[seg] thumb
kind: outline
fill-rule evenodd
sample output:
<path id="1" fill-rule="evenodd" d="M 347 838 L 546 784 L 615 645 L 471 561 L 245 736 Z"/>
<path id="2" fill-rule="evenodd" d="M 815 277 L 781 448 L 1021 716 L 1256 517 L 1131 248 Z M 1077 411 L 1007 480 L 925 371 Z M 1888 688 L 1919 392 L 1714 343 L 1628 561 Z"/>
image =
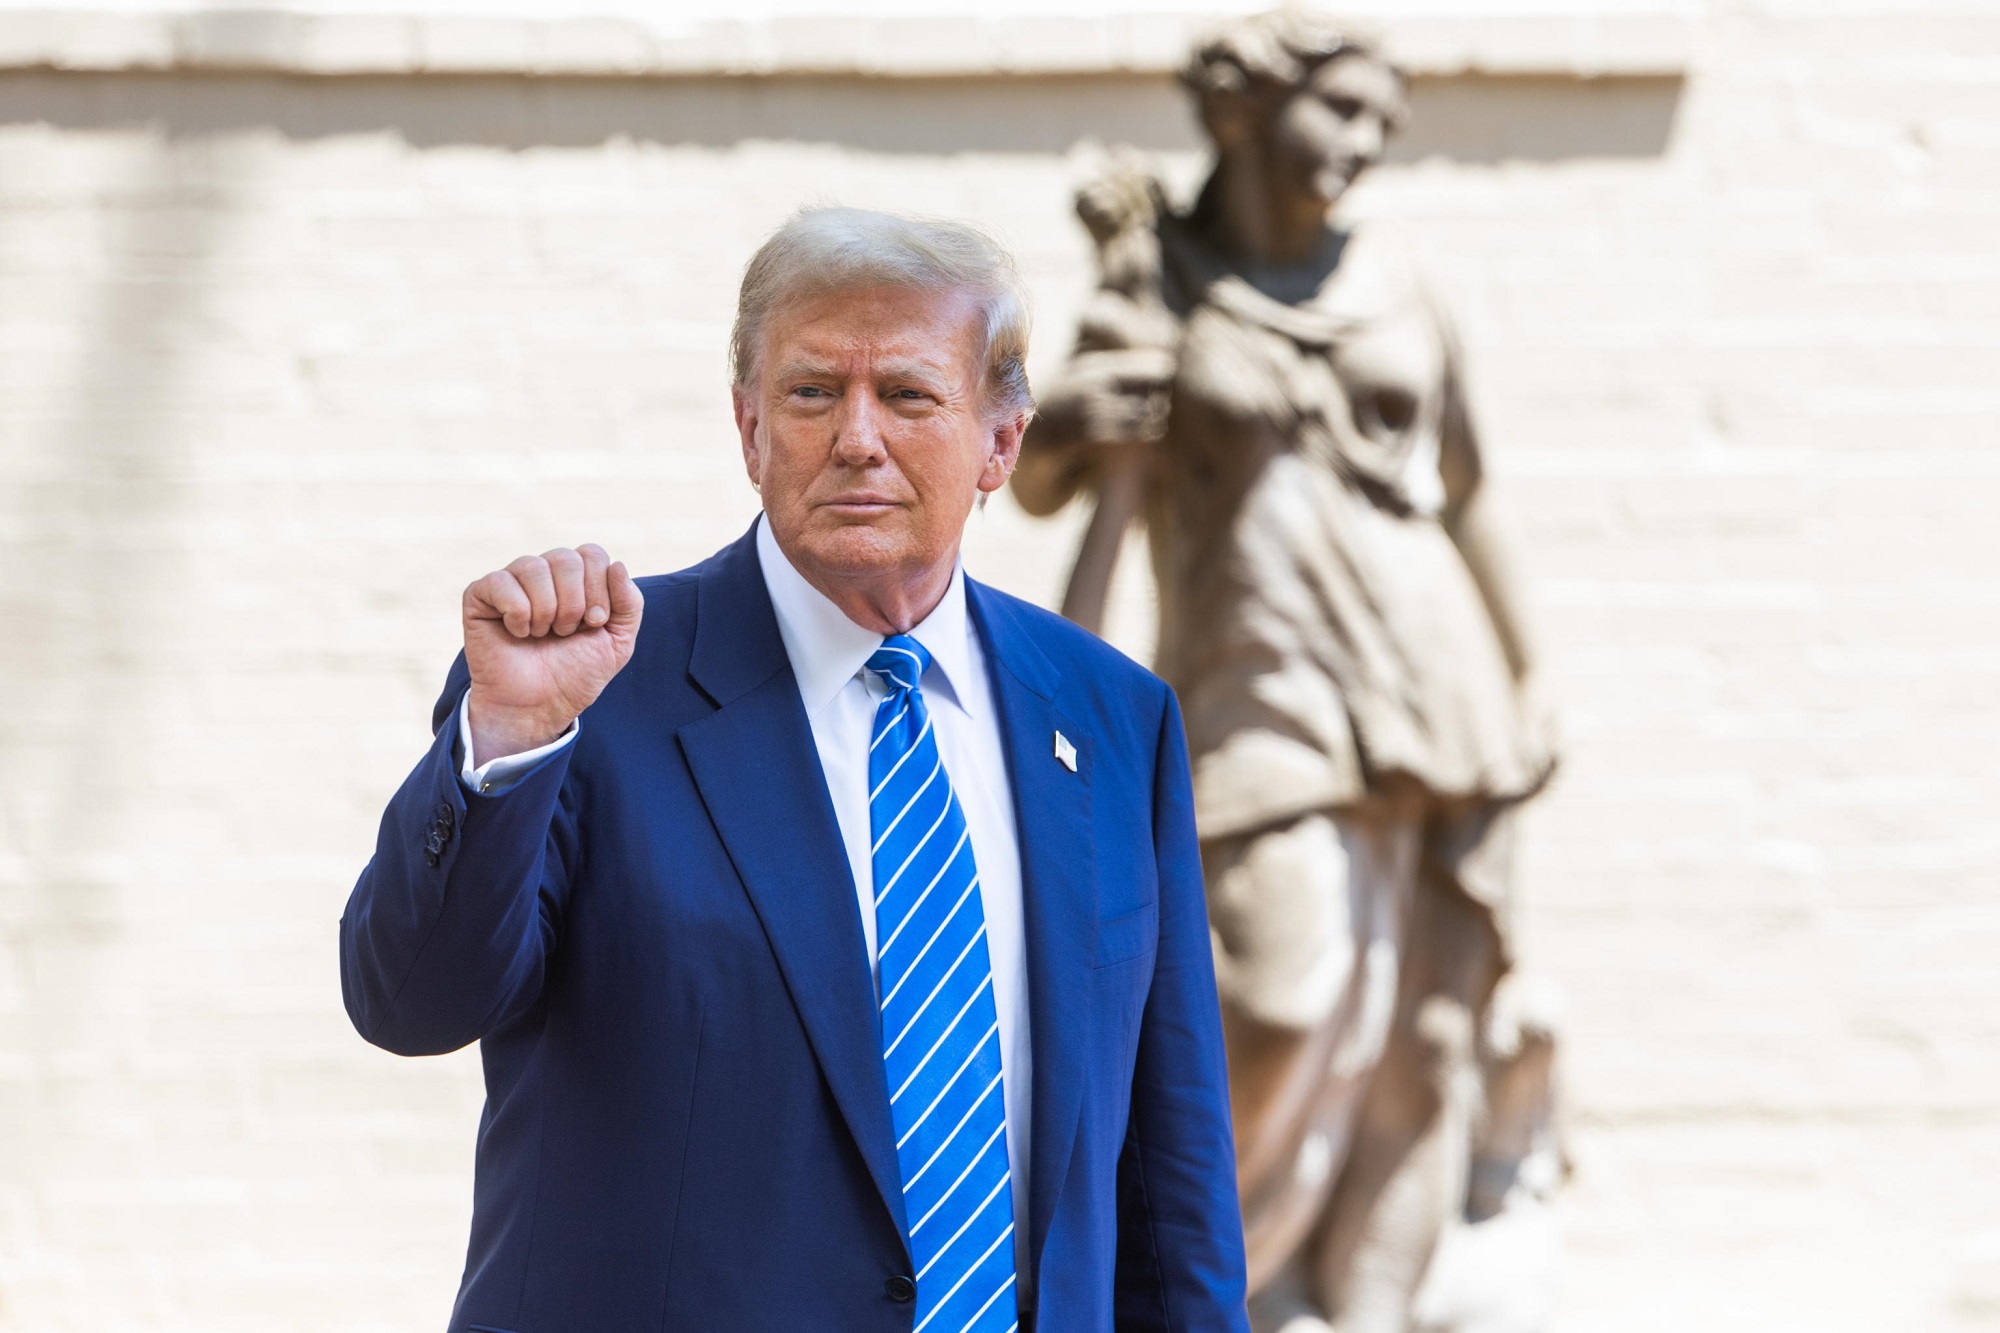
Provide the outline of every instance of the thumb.
<path id="1" fill-rule="evenodd" d="M 609 618 L 605 627 L 617 635 L 629 635 L 637 630 L 643 614 L 644 598 L 623 562 L 612 563 L 607 572 L 607 587 L 609 602 Z"/>

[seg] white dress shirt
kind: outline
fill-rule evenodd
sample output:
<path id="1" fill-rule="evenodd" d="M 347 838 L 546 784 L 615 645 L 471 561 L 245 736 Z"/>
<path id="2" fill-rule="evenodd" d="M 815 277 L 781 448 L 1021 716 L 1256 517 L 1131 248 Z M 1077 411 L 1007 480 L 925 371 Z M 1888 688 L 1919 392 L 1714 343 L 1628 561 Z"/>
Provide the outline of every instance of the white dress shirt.
<path id="1" fill-rule="evenodd" d="M 1026 1293 L 1032 1059 L 1020 858 L 1011 785 L 983 647 L 967 609 L 963 570 L 959 568 L 937 608 L 910 632 L 934 659 L 920 682 L 946 771 L 966 819 L 979 878 L 1000 1043 L 1017 1257 L 1017 1285 Z M 761 570 L 817 750 L 856 891 L 867 958 L 873 971 L 876 947 L 868 761 L 876 708 L 888 689 L 865 665 L 884 637 L 855 623 L 795 570 L 760 517 L 755 535 Z M 476 765 L 466 708 L 460 705 L 461 780 L 472 790 L 492 792 L 576 738 L 577 726 L 549 746 Z"/>

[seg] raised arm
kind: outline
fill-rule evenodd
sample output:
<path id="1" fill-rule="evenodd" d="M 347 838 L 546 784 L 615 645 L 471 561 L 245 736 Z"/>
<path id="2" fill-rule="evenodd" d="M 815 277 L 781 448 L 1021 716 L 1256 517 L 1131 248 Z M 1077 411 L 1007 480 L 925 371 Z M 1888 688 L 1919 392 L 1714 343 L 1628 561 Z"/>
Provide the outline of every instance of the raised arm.
<path id="1" fill-rule="evenodd" d="M 498 792 L 470 791 L 460 777 L 463 768 L 536 749 L 560 738 L 630 657 L 643 610 L 643 598 L 622 565 L 611 564 L 598 547 L 526 557 L 468 586 L 461 604 L 466 648 L 453 668 L 434 716 L 435 741 L 384 811 L 375 855 L 357 883 L 341 922 L 342 989 L 350 1018 L 365 1039 L 403 1055 L 436 1054 L 460 1048 L 520 1015 L 537 998 L 559 922 L 575 832 L 561 798 L 573 746 L 559 747 Z M 458 713 L 465 708 L 473 753 L 460 755 Z"/>

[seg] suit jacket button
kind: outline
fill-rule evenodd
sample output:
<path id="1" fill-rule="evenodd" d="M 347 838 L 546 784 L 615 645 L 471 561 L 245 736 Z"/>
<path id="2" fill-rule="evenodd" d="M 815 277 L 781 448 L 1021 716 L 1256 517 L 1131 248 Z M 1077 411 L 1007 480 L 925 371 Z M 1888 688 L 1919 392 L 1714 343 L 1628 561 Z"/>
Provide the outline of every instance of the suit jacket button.
<path id="1" fill-rule="evenodd" d="M 899 1275 L 888 1278 L 885 1284 L 885 1292 L 890 1300 L 897 1303 L 908 1303 L 914 1300 L 916 1295 L 916 1285 L 909 1277 Z"/>
<path id="2" fill-rule="evenodd" d="M 435 824 L 448 832 L 452 830 L 455 822 L 455 815 L 453 807 L 448 803 L 440 803 L 435 809 Z"/>

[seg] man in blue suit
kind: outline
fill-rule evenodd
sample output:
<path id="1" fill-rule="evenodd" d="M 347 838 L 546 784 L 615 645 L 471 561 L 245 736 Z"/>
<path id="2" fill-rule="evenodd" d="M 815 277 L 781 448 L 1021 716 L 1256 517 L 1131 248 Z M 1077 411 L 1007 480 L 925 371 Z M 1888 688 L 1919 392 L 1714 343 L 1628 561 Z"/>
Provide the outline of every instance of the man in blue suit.
<path id="1" fill-rule="evenodd" d="M 361 1035 L 403 1055 L 439 1054 L 481 1041 L 488 1097 L 480 1128 L 471 1241 L 452 1333 L 797 1333 L 798 1329 L 893 1333 L 1245 1333 L 1243 1259 L 1218 1012 L 1180 714 L 1163 683 L 1067 622 L 964 578 L 957 553 L 974 502 L 1007 482 L 1029 415 L 1025 305 L 1011 260 L 970 228 L 844 209 L 796 216 L 747 268 L 731 352 L 744 463 L 765 511 L 746 536 L 691 570 L 637 581 L 595 545 L 519 559 L 465 590 L 464 647 L 436 709 L 437 740 L 395 796 L 341 926 L 344 995 Z"/>

